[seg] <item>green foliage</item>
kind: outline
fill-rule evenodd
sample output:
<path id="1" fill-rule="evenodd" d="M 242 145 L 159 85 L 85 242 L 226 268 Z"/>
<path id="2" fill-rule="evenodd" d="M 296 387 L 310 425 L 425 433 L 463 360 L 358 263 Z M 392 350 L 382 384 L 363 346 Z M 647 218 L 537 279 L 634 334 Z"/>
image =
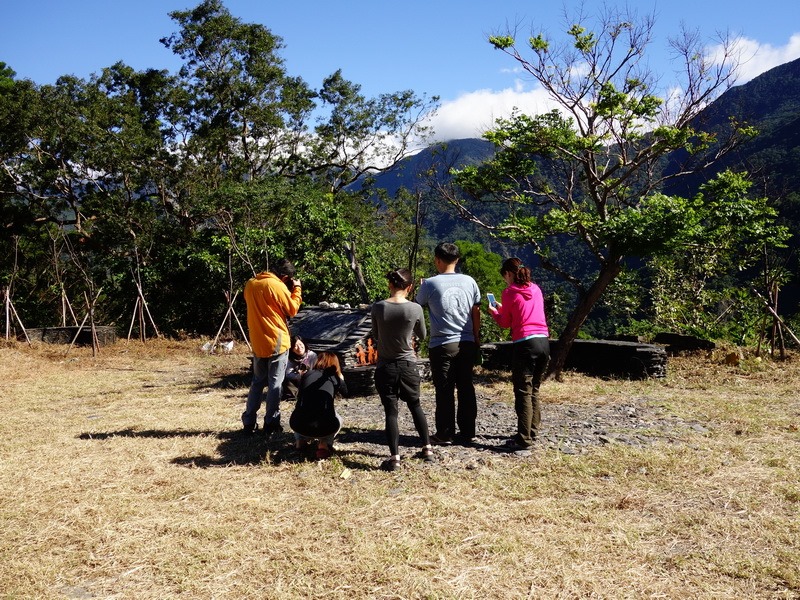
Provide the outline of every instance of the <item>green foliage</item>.
<path id="1" fill-rule="evenodd" d="M 0 237 L 0 280 L 12 284 L 16 307 L 38 325 L 56 324 L 66 300 L 80 313 L 84 295 L 103 289 L 96 317 L 107 323 L 128 321 L 140 285 L 154 316 L 164 331 L 213 331 L 226 308 L 225 294 L 234 294 L 252 274 L 280 256 L 294 260 L 303 278 L 307 303 L 325 300 L 354 303 L 384 293 L 386 268 L 408 254 L 411 226 L 398 215 L 406 208 L 400 203 L 378 206 L 344 189 L 369 168 L 387 168 L 404 156 L 411 138 L 426 133 L 421 118 L 435 103 L 405 91 L 367 98 L 337 70 L 315 91 L 299 77 L 288 75 L 281 54 L 282 40 L 262 25 L 245 23 L 232 15 L 219 0 L 205 0 L 192 9 L 171 12 L 179 31 L 161 41 L 184 61 L 177 75 L 153 68 L 139 72 L 119 62 L 86 81 L 66 75 L 50 86 L 15 80 L 13 71 L 0 63 L 0 197 L 3 219 Z"/>
<path id="2" fill-rule="evenodd" d="M 597 337 L 630 332 L 631 325 L 644 315 L 643 310 L 647 300 L 647 294 L 641 270 L 626 267 L 609 286 L 596 308 L 598 312 L 602 311 L 604 318 L 602 319 L 605 331 L 596 331 Z"/>
<path id="3" fill-rule="evenodd" d="M 535 52 L 540 53 L 547 52 L 549 48 L 549 44 L 543 36 L 539 35 L 534 37 L 529 38 L 529 45 L 531 49 Z"/>
<path id="4" fill-rule="evenodd" d="M 786 245 L 789 235 L 787 228 L 776 223 L 776 213 L 765 198 L 750 198 L 751 184 L 744 175 L 726 171 L 702 187 L 701 192 L 692 202 L 691 210 L 699 223 L 673 252 L 652 257 L 648 264 L 652 274 L 651 294 L 655 323 L 663 328 L 743 343 L 752 341 L 758 329 L 755 325 L 763 313 L 763 305 L 749 290 L 752 285 L 759 286 L 764 277 L 762 273 L 749 271 L 767 254 Z"/>
<path id="5" fill-rule="evenodd" d="M 490 36 L 489 41 L 495 48 L 504 50 L 510 48 L 514 45 L 515 41 L 513 37 L 509 36 Z"/>
<path id="6" fill-rule="evenodd" d="M 644 199 L 635 207 L 610 211 L 607 221 L 595 224 L 599 237 L 626 255 L 644 257 L 670 253 L 680 246 L 684 245 L 689 237 L 697 235 L 701 222 L 692 202 L 682 198 L 665 196 L 658 193 Z M 584 226 L 593 225 L 584 220 Z"/>
<path id="7" fill-rule="evenodd" d="M 574 38 L 574 47 L 584 54 L 591 52 L 595 47 L 597 43 L 594 33 L 591 32 L 587 33 L 585 28 L 577 24 L 575 24 L 569 29 L 568 34 Z"/>
<path id="8" fill-rule="evenodd" d="M 500 341 L 510 339 L 508 330 L 501 329 L 488 314 L 486 310 L 485 292 L 493 292 L 499 300 L 501 290 L 506 287 L 506 283 L 500 274 L 500 270 L 503 260 L 501 256 L 485 249 L 483 245 L 465 240 L 456 240 L 456 244 L 461 252 L 461 258 L 459 262 L 460 271 L 474 278 L 484 296 L 482 301 L 481 330 L 481 338 L 483 342 Z"/>

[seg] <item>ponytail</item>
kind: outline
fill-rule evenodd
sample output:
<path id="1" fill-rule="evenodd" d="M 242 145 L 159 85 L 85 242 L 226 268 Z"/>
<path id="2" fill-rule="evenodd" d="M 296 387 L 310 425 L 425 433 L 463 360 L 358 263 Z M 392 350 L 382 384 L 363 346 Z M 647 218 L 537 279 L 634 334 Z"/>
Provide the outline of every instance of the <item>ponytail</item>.
<path id="1" fill-rule="evenodd" d="M 513 282 L 517 285 L 525 285 L 531 282 L 531 270 L 525 266 L 520 259 L 516 257 L 512 257 L 505 260 L 502 265 L 500 271 L 501 275 L 507 273 L 511 273 L 513 276 Z"/>

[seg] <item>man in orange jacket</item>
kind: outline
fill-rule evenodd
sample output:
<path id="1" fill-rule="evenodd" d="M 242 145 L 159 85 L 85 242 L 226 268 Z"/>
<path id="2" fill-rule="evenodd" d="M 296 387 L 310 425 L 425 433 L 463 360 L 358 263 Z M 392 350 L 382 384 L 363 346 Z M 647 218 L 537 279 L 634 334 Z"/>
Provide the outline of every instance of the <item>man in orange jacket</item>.
<path id="1" fill-rule="evenodd" d="M 261 272 L 245 284 L 244 297 L 247 304 L 247 318 L 250 340 L 253 351 L 253 377 L 245 409 L 242 415 L 243 432 L 251 433 L 257 429 L 257 413 L 261 405 L 263 393 L 266 386 L 266 413 L 264 421 L 264 430 L 267 435 L 282 430 L 279 407 L 282 384 L 287 365 L 290 340 L 287 319 L 296 315 L 302 302 L 301 282 L 295 278 L 296 272 L 292 263 L 286 259 L 279 259 L 268 272 Z"/>

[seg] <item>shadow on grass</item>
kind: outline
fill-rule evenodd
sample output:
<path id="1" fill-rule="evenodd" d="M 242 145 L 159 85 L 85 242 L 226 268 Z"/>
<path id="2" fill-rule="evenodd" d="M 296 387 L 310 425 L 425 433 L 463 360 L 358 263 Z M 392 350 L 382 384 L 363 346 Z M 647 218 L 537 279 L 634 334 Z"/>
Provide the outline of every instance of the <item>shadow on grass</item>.
<path id="1" fill-rule="evenodd" d="M 127 428 L 122 430 L 106 432 L 81 433 L 78 437 L 83 440 L 106 440 L 116 438 L 145 438 L 158 439 L 200 437 L 216 437 L 219 441 L 216 455 L 179 456 L 171 460 L 173 464 L 196 468 L 210 468 L 240 465 L 266 465 L 299 464 L 315 461 L 315 444 L 305 450 L 295 449 L 293 432 L 289 431 L 274 433 L 267 437 L 260 430 L 247 434 L 240 431 L 178 430 L 139 430 Z M 384 431 L 364 428 L 343 428 L 334 443 L 334 448 L 338 448 L 334 455 L 346 467 L 352 470 L 373 470 L 377 468 L 376 459 L 389 455 Z M 400 435 L 400 447 L 411 449 L 422 446 L 418 436 Z M 341 449 L 344 444 L 357 447 Z"/>
<path id="2" fill-rule="evenodd" d="M 144 438 L 154 438 L 158 439 L 207 436 L 216 436 L 220 433 L 216 431 L 180 430 L 138 430 L 131 428 L 110 432 L 81 433 L 78 437 L 83 440 L 104 440 L 117 437 Z"/>
<path id="3" fill-rule="evenodd" d="M 176 430 L 139 430 L 128 428 L 121 431 L 82 433 L 77 437 L 83 440 L 105 440 L 117 438 L 147 438 L 158 439 L 200 437 L 216 437 L 219 441 L 217 454 L 178 457 L 172 460 L 172 464 L 204 468 L 240 465 L 279 464 L 285 462 L 303 462 L 303 458 L 294 447 L 293 436 L 289 434 L 274 434 L 268 439 L 259 431 L 245 435 L 242 431 Z"/>
<path id="4" fill-rule="evenodd" d="M 316 461 L 316 446 L 312 443 L 309 448 L 302 450 L 295 448 L 294 435 L 290 430 L 265 436 L 259 431 L 247 434 L 240 431 L 218 433 L 220 443 L 215 456 L 202 455 L 178 457 L 170 461 L 174 464 L 199 468 L 209 468 L 236 465 L 265 465 L 299 464 Z M 374 457 L 372 452 L 348 449 L 344 452 L 336 452 L 335 456 L 348 468 L 358 470 L 373 470 L 376 466 L 360 457 Z M 381 432 L 364 431 L 343 429 L 335 443 L 351 443 L 362 440 L 374 443 L 375 438 L 382 438 Z"/>
<path id="5" fill-rule="evenodd" d="M 247 369 L 240 372 L 226 374 L 218 377 L 213 383 L 200 385 L 195 388 L 199 391 L 211 389 L 249 389 L 252 379 L 252 369 Z"/>
<path id="6" fill-rule="evenodd" d="M 138 430 L 131 428 L 121 430 L 104 432 L 81 433 L 78 437 L 83 440 L 105 440 L 117 438 L 147 438 L 158 439 L 200 437 L 214 437 L 220 440 L 218 448 L 219 456 L 211 456 L 179 457 L 170 461 L 176 464 L 189 466 L 204 467 L 256 464 L 262 463 L 270 450 L 282 454 L 283 444 L 268 443 L 264 436 L 258 433 L 245 435 L 240 431 L 182 430 Z"/>

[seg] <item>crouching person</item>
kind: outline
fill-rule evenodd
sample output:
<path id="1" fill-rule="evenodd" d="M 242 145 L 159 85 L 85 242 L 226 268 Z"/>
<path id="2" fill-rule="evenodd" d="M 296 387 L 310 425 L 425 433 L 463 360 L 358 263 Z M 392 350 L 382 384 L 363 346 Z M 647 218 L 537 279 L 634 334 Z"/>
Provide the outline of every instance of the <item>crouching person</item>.
<path id="1" fill-rule="evenodd" d="M 306 449 L 312 441 L 317 441 L 316 457 L 321 460 L 330 457 L 333 451 L 333 442 L 342 425 L 342 418 L 335 412 L 334 400 L 337 394 L 346 395 L 347 391 L 338 357 L 333 352 L 320 352 L 313 368 L 305 373 L 301 378 L 297 401 L 289 422 L 291 429 L 294 431 L 297 449 Z"/>
<path id="2" fill-rule="evenodd" d="M 302 376 L 313 366 L 317 358 L 316 353 L 308 348 L 303 340 L 300 336 L 294 335 L 291 339 L 291 344 L 288 357 L 288 362 L 285 376 L 283 382 L 282 401 L 296 401 Z"/>

